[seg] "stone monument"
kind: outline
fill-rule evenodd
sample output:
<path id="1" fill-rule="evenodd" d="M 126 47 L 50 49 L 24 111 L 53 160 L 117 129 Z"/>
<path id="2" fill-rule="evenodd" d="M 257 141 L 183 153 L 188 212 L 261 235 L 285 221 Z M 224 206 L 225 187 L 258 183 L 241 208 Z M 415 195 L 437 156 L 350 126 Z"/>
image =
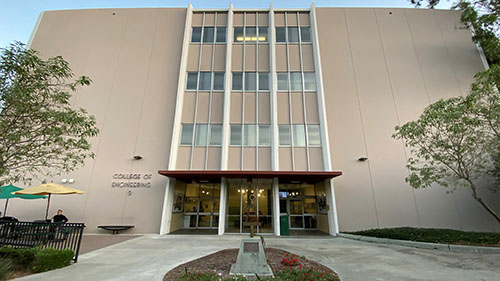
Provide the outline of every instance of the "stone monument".
<path id="1" fill-rule="evenodd" d="M 269 277 L 274 275 L 270 267 L 267 263 L 261 239 L 259 238 L 246 238 L 242 239 L 236 263 L 232 265 L 230 271 L 230 275 L 254 276 L 257 275 L 260 277 L 263 276 Z"/>

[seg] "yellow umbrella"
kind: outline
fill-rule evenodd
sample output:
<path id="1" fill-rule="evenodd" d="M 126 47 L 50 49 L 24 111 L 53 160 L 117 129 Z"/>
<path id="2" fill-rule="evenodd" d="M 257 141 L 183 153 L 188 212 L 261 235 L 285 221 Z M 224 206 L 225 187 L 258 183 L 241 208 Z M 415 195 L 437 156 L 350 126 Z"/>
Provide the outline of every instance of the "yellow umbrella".
<path id="1" fill-rule="evenodd" d="M 47 219 L 50 204 L 51 194 L 58 194 L 62 195 L 69 194 L 83 194 L 84 192 L 77 189 L 72 188 L 53 183 L 48 183 L 44 184 L 38 186 L 27 188 L 26 189 L 14 192 L 14 194 L 19 194 L 44 195 L 48 195 L 48 202 L 46 212 L 45 219 Z"/>

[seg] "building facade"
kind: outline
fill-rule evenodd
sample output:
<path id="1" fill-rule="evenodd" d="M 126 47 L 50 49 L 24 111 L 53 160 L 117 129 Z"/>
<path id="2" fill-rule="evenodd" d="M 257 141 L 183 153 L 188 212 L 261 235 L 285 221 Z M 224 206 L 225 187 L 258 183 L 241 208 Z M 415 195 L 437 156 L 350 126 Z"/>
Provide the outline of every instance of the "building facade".
<path id="1" fill-rule="evenodd" d="M 85 195 L 54 198 L 52 205 L 64 209 L 72 221 L 85 221 L 88 232 L 98 232 L 96 226 L 104 224 L 133 224 L 137 233 L 169 233 L 185 229 L 194 231 L 210 229 L 217 233 L 248 233 L 252 223 L 258 232 L 280 235 L 284 228 L 321 231 L 333 235 L 341 231 L 400 226 L 451 228 L 469 230 L 500 231 L 500 226 L 472 199 L 469 190 L 460 189 L 449 195 L 441 186 L 416 191 L 403 181 L 408 173 L 405 167 L 409 152 L 402 143 L 391 138 L 395 126 L 417 118 L 425 107 L 438 99 L 466 94 L 475 74 L 486 66 L 480 51 L 472 42 L 470 32 L 461 25 L 459 12 L 438 10 L 353 8 L 267 9 L 196 9 L 188 8 L 70 10 L 42 12 L 29 44 L 44 56 L 63 55 L 77 75 L 89 75 L 94 82 L 91 86 L 80 90 L 73 100 L 75 106 L 85 108 L 96 117 L 101 134 L 92 141 L 96 157 L 74 173 L 53 179 L 85 191 Z M 9 212 L 21 219 L 34 219 L 45 202 L 12 202 Z M 484 194 L 485 199 L 499 212 L 499 194 Z"/>

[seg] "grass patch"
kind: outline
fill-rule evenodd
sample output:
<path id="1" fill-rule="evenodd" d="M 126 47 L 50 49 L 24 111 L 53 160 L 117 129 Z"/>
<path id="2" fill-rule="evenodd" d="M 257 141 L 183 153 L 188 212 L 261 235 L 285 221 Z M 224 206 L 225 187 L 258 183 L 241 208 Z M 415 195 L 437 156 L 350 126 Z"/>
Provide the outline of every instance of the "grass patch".
<path id="1" fill-rule="evenodd" d="M 402 227 L 398 228 L 372 229 L 354 232 L 345 232 L 345 233 L 357 235 L 381 238 L 385 238 L 403 240 L 407 240 L 421 242 L 441 243 L 448 244 L 470 245 L 493 246 L 500 246 L 500 233 L 480 232 L 470 232 L 448 229 L 416 228 L 408 227 Z"/>

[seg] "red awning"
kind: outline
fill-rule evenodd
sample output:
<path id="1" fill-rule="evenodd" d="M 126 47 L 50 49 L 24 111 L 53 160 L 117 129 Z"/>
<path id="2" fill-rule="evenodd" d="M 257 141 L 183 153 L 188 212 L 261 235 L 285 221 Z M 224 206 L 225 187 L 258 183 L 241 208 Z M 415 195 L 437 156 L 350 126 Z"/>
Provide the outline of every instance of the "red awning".
<path id="1" fill-rule="evenodd" d="M 199 182 L 220 182 L 222 177 L 229 178 L 243 178 L 248 180 L 262 178 L 278 178 L 280 183 L 285 183 L 304 182 L 313 184 L 342 175 L 342 172 L 338 171 L 238 171 L 232 170 L 228 171 L 208 170 L 175 170 L 171 171 L 163 170 L 159 170 L 158 173 L 165 176 L 174 178 L 187 183 L 194 181 Z"/>

